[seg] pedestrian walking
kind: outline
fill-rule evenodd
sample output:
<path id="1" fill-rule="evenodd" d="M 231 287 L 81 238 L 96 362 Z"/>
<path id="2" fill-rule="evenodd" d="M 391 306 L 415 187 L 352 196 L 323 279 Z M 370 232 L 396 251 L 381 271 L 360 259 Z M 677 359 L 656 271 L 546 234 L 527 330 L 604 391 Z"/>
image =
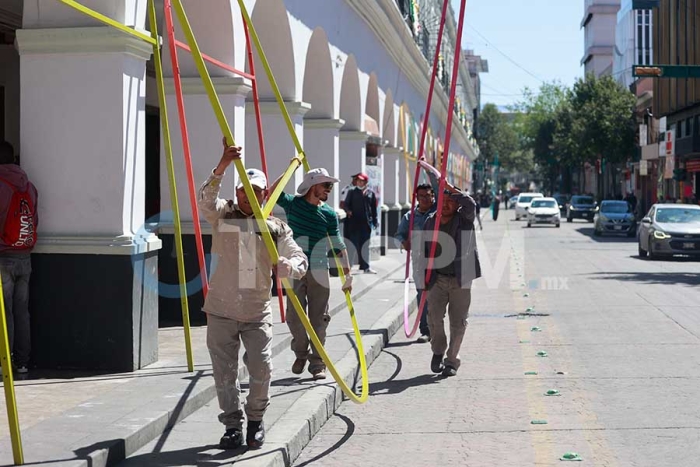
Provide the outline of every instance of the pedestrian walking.
<path id="1" fill-rule="evenodd" d="M 0 272 L 1 276 L 10 352 L 12 356 L 12 365 L 17 373 L 21 375 L 28 373 L 31 350 L 29 302 L 29 283 L 31 272 L 31 261 L 30 256 L 36 242 L 39 219 L 37 211 L 38 205 L 38 193 L 36 187 L 29 181 L 26 173 L 16 163 L 13 147 L 7 142 L 1 142 L 0 147 L 0 220 L 2 227 L 0 231 Z"/>
<path id="2" fill-rule="evenodd" d="M 500 207 L 500 197 L 499 195 L 495 195 L 493 199 L 492 206 L 492 217 L 494 221 L 497 221 L 499 213 Z"/>
<path id="3" fill-rule="evenodd" d="M 349 190 L 344 201 L 344 209 L 347 214 L 346 222 L 348 237 L 355 248 L 354 257 L 356 254 L 359 262 L 360 270 L 366 273 L 377 274 L 370 266 L 370 253 L 369 246 L 372 230 L 378 226 L 377 199 L 373 191 L 368 189 L 367 185 L 368 181 L 368 176 L 362 172 L 353 176 L 355 183 L 355 187 Z M 355 263 L 354 258 L 350 262 L 350 266 Z"/>
<path id="4" fill-rule="evenodd" d="M 238 357 L 241 342 L 245 349 L 243 360 L 250 374 L 249 391 L 245 406 L 247 421 L 246 442 L 249 448 L 259 448 L 264 444 L 265 434 L 263 416 L 270 402 L 269 392 L 272 367 L 272 326 L 271 291 L 273 270 L 278 277 L 299 279 L 304 276 L 308 266 L 307 257 L 293 239 L 292 230 L 282 221 L 273 217 L 266 218 L 265 225 L 276 242 L 280 256 L 275 266 L 265 246 L 248 197 L 241 182 L 236 188 L 236 202 L 219 198 L 220 185 L 226 169 L 234 159 L 240 159 L 241 148 L 227 145 L 224 138 L 224 151 L 219 163 L 199 190 L 198 206 L 206 220 L 213 226 L 212 250 L 216 263 L 203 309 L 207 316 L 207 345 L 210 354 L 219 405 L 222 411 L 218 419 L 227 428 L 218 445 L 223 449 L 235 449 L 243 445 L 242 427 L 244 420 L 238 369 Z M 258 169 L 248 169 L 246 173 L 254 191 L 258 203 L 262 204 L 268 193 L 266 176 Z"/>
<path id="5" fill-rule="evenodd" d="M 402 218 L 399 224 L 395 237 L 400 242 L 402 247 L 406 250 L 411 249 L 412 254 L 413 272 L 414 283 L 416 287 L 417 299 L 417 304 L 420 305 L 424 289 L 423 271 L 420 266 L 418 259 L 421 255 L 416 249 L 420 247 L 420 234 L 429 215 L 436 211 L 436 207 L 433 187 L 428 184 L 421 184 L 416 187 L 416 197 L 418 202 L 414 209 L 414 218 L 412 238 L 409 237 L 410 218 L 411 212 L 407 212 Z M 426 304 L 422 314 L 419 326 L 420 335 L 416 342 L 422 343 L 430 342 L 430 334 L 428 320 L 428 306 L 426 300 Z M 413 242 L 413 238 L 419 241 Z"/>
<path id="6" fill-rule="evenodd" d="M 429 311 L 428 319 L 431 336 L 431 349 L 433 354 L 430 367 L 433 372 L 448 376 L 456 375 L 460 365 L 459 351 L 466 331 L 471 300 L 471 282 L 481 276 L 481 271 L 474 227 L 474 220 L 476 212 L 476 203 L 471 197 L 446 181 L 443 199 L 441 218 L 436 218 L 437 212 L 428 216 L 424 226 L 422 243 L 426 246 L 422 249 L 422 261 L 429 279 L 426 283 L 428 294 Z M 428 269 L 433 233 L 438 221 L 439 235 L 432 269 Z M 450 330 L 449 345 L 445 334 L 444 319 L 447 312 L 449 316 Z M 437 181 L 437 175 L 433 168 L 425 164 L 432 182 Z"/>
<path id="7" fill-rule="evenodd" d="M 327 328 L 331 319 L 329 312 L 330 284 L 328 253 L 331 248 L 338 252 L 338 256 L 344 258 L 346 264 L 343 270 L 347 278 L 342 290 L 351 290 L 352 285 L 346 247 L 339 233 L 339 221 L 334 209 L 326 203 L 328 196 L 338 179 L 330 176 L 326 169 L 322 168 L 310 169 L 305 175 L 303 181 L 297 188 L 297 196 L 282 192 L 277 204 L 285 210 L 288 222 L 294 233 L 294 237 L 309 258 L 309 271 L 304 277 L 293 281 L 293 289 L 308 316 L 310 322 L 321 343 L 325 343 Z M 292 373 L 302 374 L 308 360 L 308 370 L 312 375 L 314 380 L 326 379 L 326 366 L 316 348 L 312 345 L 300 319 L 295 312 L 288 312 L 286 321 L 292 336 L 291 348 L 297 357 L 292 366 Z M 287 310 L 293 310 L 292 301 L 288 299 Z M 272 185 L 271 192 L 279 184 L 281 177 Z"/>

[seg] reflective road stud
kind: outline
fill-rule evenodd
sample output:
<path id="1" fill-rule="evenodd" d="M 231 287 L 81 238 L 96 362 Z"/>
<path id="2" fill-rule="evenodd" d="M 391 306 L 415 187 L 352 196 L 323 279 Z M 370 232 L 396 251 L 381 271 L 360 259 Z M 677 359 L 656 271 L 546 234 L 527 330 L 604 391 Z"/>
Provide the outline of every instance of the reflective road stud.
<path id="1" fill-rule="evenodd" d="M 538 375 L 538 372 L 534 371 L 527 371 L 529 372 L 525 372 L 524 375 Z"/>
<path id="2" fill-rule="evenodd" d="M 556 389 L 549 389 L 545 394 L 545 396 L 561 396 L 560 392 Z"/>
<path id="3" fill-rule="evenodd" d="M 540 332 L 543 330 L 539 327 L 536 326 L 531 328 L 531 332 Z"/>
<path id="4" fill-rule="evenodd" d="M 532 420 L 531 423 L 533 425 L 545 425 L 549 423 L 545 420 Z"/>
<path id="5" fill-rule="evenodd" d="M 560 460 L 565 461 L 583 461 L 583 457 L 582 459 L 579 454 L 574 452 L 566 452 L 560 459 Z"/>
<path id="6" fill-rule="evenodd" d="M 548 353 L 545 351 L 538 351 L 537 354 L 537 356 L 542 357 L 548 357 Z"/>

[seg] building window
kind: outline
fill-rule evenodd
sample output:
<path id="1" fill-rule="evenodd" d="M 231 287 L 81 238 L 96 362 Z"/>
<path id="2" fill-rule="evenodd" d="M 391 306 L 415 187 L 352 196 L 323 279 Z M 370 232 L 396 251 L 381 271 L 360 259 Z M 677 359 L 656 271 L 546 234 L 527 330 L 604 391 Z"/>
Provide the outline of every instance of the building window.
<path id="1" fill-rule="evenodd" d="M 688 137 L 692 135 L 692 117 L 686 120 L 686 129 L 685 136 Z"/>
<path id="2" fill-rule="evenodd" d="M 653 60 L 652 47 L 652 17 L 651 10 L 637 10 L 636 18 L 635 39 L 635 46 L 637 62 L 638 65 L 651 65 Z"/>

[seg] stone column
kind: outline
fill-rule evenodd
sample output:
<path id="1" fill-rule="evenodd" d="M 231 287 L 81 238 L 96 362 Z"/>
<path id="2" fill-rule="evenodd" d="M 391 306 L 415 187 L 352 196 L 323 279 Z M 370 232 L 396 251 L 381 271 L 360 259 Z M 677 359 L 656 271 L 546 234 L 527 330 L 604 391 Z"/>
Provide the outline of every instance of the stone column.
<path id="1" fill-rule="evenodd" d="M 262 101 L 260 107 L 268 172 L 269 183 L 273 183 L 289 166 L 290 160 L 298 154 L 277 101 Z M 249 101 L 246 105 L 246 145 L 244 149 L 247 159 L 247 164 L 252 167 L 261 168 L 260 149 L 254 104 Z M 294 130 L 303 148 L 304 142 L 303 117 L 311 107 L 307 102 L 284 102 L 294 126 Z M 303 168 L 299 168 L 290 182 L 284 189 L 285 193 L 296 194 L 296 188 L 302 181 L 304 172 Z M 273 210 L 274 215 L 284 216 L 284 211 L 278 207 Z M 314 164 L 310 158 L 310 163 Z"/>
<path id="2" fill-rule="evenodd" d="M 398 248 L 396 244 L 391 239 L 397 230 L 401 215 L 402 206 L 399 201 L 400 181 L 400 166 L 403 162 L 403 152 L 400 148 L 385 147 L 383 152 L 384 158 L 384 204 L 386 208 L 384 225 L 386 225 L 385 234 L 387 236 L 386 247 L 390 249 Z"/>
<path id="3" fill-rule="evenodd" d="M 187 274 L 190 317 L 192 324 L 205 324 L 207 318 L 201 310 L 204 300 L 202 290 L 189 188 L 184 160 L 184 152 L 173 78 L 165 78 L 167 107 L 183 236 L 183 249 Z M 188 134 L 196 191 L 204 182 L 220 159 L 223 149 L 222 141 L 223 135 L 200 77 L 181 77 Z M 159 256 L 161 286 L 159 301 L 160 323 L 181 323 L 181 309 L 177 271 L 177 261 L 174 248 L 174 226 L 172 222 L 172 203 L 170 193 L 170 183 L 164 158 L 165 154 L 161 139 L 160 187 L 161 191 L 161 212 L 158 232 L 164 246 Z M 249 80 L 239 77 L 221 76 L 212 78 L 221 104 L 237 145 L 246 147 L 245 128 L 245 100 L 251 88 Z M 235 199 L 235 184 L 239 178 L 233 165 L 228 168 L 222 184 L 220 196 L 229 199 Z M 205 256 L 209 256 L 211 240 L 211 227 L 201 216 L 199 220 L 202 231 Z M 252 166 L 259 167 L 259 161 L 253 158 Z M 211 276 L 211 263 L 207 260 L 207 270 Z"/>
<path id="4" fill-rule="evenodd" d="M 327 169 L 332 176 L 341 179 L 340 183 L 336 187 L 331 193 L 331 197 L 329 202 L 337 212 L 339 209 L 340 191 L 347 181 L 347 176 L 345 181 L 340 173 L 339 153 L 340 139 L 340 128 L 344 125 L 344 121 L 339 119 L 304 119 L 304 149 L 311 167 L 322 167 Z"/>
<path id="5" fill-rule="evenodd" d="M 64 367 L 128 371 L 140 368 L 157 360 L 157 279 L 159 239 L 144 229 L 145 192 L 145 85 L 146 63 L 153 51 L 150 45 L 109 27 L 94 26 L 94 22 L 62 5 L 48 3 L 38 16 L 29 1 L 25 6 L 25 24 L 35 28 L 17 30 L 17 41 L 21 66 L 21 131 L 22 164 L 39 191 L 39 243 L 34 251 L 30 303 L 33 325 L 32 363 L 42 367 Z M 138 1 L 130 12 L 116 11 L 115 20 L 143 27 L 146 2 Z M 47 25 L 60 24 L 60 29 L 40 29 Z M 65 27 L 68 23 L 95 27 Z M 135 14 L 135 18 L 124 18 L 128 14 Z"/>
<path id="6" fill-rule="evenodd" d="M 340 166 L 340 179 L 347 180 L 350 176 L 365 170 L 366 160 L 366 144 L 369 137 L 368 133 L 361 131 L 349 130 L 351 131 L 340 131 L 340 146 L 339 150 Z"/>

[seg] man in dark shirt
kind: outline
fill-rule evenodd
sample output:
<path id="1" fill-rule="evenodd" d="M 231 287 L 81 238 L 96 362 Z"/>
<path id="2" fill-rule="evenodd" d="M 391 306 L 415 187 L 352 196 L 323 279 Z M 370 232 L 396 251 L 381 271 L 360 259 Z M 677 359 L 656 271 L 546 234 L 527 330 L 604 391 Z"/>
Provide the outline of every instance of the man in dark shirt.
<path id="1" fill-rule="evenodd" d="M 353 181 L 356 181 L 356 185 L 348 193 L 344 201 L 344 209 L 347 213 L 347 217 L 345 221 L 347 228 L 346 230 L 349 235 L 349 239 L 354 246 L 359 259 L 360 269 L 366 273 L 376 274 L 376 271 L 370 268 L 370 261 L 369 244 L 372 230 L 378 226 L 377 203 L 377 198 L 373 191 L 367 189 L 368 177 L 365 173 L 360 173 L 353 176 Z"/>

